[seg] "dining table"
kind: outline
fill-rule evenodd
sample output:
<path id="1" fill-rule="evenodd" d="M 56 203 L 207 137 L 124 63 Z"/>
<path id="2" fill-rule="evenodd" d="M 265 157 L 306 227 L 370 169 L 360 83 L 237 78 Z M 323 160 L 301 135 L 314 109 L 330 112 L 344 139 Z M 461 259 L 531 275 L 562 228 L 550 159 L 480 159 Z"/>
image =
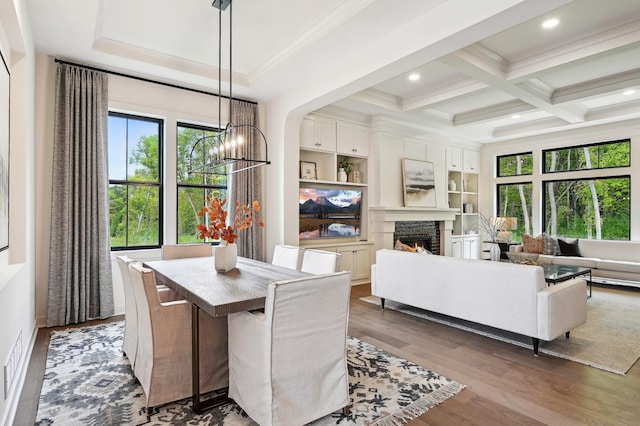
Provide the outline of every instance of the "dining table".
<path id="1" fill-rule="evenodd" d="M 269 282 L 307 277 L 311 274 L 239 256 L 236 267 L 227 272 L 216 272 L 213 257 L 199 257 L 178 259 L 148 261 L 144 262 L 144 266 L 154 271 L 157 284 L 167 286 L 192 304 L 192 360 L 193 410 L 198 414 L 208 409 L 228 402 L 227 392 L 223 390 L 213 397 L 203 400 L 200 389 L 199 320 L 201 311 L 215 317 L 225 316 L 237 312 L 256 310 L 264 308 Z"/>

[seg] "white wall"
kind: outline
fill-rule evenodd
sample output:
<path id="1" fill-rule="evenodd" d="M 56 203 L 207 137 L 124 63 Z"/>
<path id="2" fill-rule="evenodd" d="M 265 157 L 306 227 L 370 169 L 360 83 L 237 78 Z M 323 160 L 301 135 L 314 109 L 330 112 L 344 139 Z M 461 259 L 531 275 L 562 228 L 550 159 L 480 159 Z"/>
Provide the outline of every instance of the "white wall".
<path id="1" fill-rule="evenodd" d="M 596 126 L 531 137 L 512 140 L 484 145 L 481 151 L 480 207 L 481 211 L 495 213 L 496 164 L 494 159 L 498 155 L 505 155 L 533 151 L 534 171 L 542 170 L 541 157 L 542 150 L 547 149 L 587 144 L 631 138 L 631 167 L 589 171 L 590 174 L 598 176 L 631 175 L 631 240 L 640 240 L 640 195 L 640 163 L 639 158 L 636 154 L 640 151 L 640 120 L 631 120 L 626 122 Z M 533 192 L 534 208 L 532 212 L 533 231 L 535 235 L 541 233 L 542 215 L 542 181 L 549 178 L 535 171 L 532 176 L 527 176 L 526 179 L 533 182 Z M 568 179 L 583 177 L 585 172 L 564 172 L 561 177 Z M 517 181 L 519 178 L 510 178 L 501 182 Z"/>
<path id="2" fill-rule="evenodd" d="M 34 192 L 34 52 L 25 1 L 17 0 L 0 2 L 0 48 L 11 73 L 10 136 L 10 222 L 9 249 L 0 253 L 0 395 L 0 424 L 12 424 L 36 331 L 34 269 L 35 260 L 34 249 L 35 240 L 34 223 L 36 206 Z M 21 356 L 18 361 L 16 377 L 7 393 L 4 392 L 4 366 L 19 335 Z"/>

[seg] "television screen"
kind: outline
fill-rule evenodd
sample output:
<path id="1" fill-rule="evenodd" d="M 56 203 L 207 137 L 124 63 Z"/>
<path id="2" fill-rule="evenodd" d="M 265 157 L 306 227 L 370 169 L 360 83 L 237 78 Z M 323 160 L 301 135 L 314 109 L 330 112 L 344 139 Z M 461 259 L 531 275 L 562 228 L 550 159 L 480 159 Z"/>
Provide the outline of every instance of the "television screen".
<path id="1" fill-rule="evenodd" d="M 306 239 L 329 237 L 351 237 L 360 235 L 360 221 L 362 190 L 305 188 L 299 188 L 299 238 Z"/>

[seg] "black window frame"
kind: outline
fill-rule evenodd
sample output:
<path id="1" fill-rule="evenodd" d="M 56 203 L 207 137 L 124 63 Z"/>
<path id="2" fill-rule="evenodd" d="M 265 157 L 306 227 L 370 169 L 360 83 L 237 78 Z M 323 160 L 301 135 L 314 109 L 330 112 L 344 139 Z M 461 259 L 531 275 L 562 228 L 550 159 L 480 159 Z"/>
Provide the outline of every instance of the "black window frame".
<path id="1" fill-rule="evenodd" d="M 618 139 L 620 140 L 606 141 L 571 146 L 567 146 L 560 148 L 545 149 L 541 151 L 541 160 L 542 166 L 541 173 L 543 174 L 565 173 L 570 172 L 583 172 L 587 170 L 604 170 L 608 169 L 630 167 L 631 163 L 632 151 L 631 138 Z M 629 145 L 628 164 L 603 167 L 594 167 L 577 169 L 565 170 L 547 171 L 547 153 L 555 151 L 560 151 L 574 149 L 580 149 L 613 144 L 621 143 L 626 141 Z"/>
<path id="2" fill-rule="evenodd" d="M 180 128 L 187 128 L 209 132 L 218 133 L 224 130 L 218 127 L 189 123 L 190 122 L 178 121 L 176 124 L 176 162 L 175 166 L 176 170 L 176 207 L 175 205 L 176 244 L 188 244 L 192 242 L 180 243 L 179 224 L 179 194 L 180 188 L 199 189 L 206 191 L 209 189 L 216 190 L 214 189 L 223 190 L 228 193 L 228 175 L 224 185 L 214 185 L 204 184 L 180 183 L 177 174 L 178 167 L 177 160 L 179 147 L 178 138 L 178 133 Z M 203 242 L 211 243 L 213 245 L 219 245 L 219 240 L 203 240 Z"/>
<path id="3" fill-rule="evenodd" d="M 500 155 L 496 156 L 496 176 L 499 178 L 504 178 L 524 176 L 533 176 L 533 151 L 526 151 L 528 152 L 523 152 L 504 155 Z M 532 163 L 532 168 L 531 172 L 527 173 L 516 174 L 510 175 L 501 175 L 500 161 L 502 158 L 511 157 L 521 156 L 524 155 L 530 155 Z"/>
<path id="4" fill-rule="evenodd" d="M 109 111 L 108 117 L 117 117 L 150 122 L 158 124 L 158 183 L 139 181 L 133 181 L 128 179 L 128 171 L 125 175 L 125 179 L 113 179 L 109 178 L 109 187 L 112 185 L 124 185 L 127 189 L 127 198 L 128 200 L 129 186 L 133 185 L 158 187 L 158 244 L 134 246 L 124 245 L 126 246 L 110 246 L 110 251 L 140 250 L 160 248 L 164 243 L 164 194 L 164 151 L 165 147 L 164 134 L 164 127 L 165 123 L 163 119 L 128 113 Z M 127 207 L 127 215 L 126 222 L 128 228 L 129 220 L 129 210 Z M 127 151 L 127 165 L 128 161 L 129 146 L 127 142 L 126 153 Z M 127 229 L 126 236 L 128 242 L 129 233 Z"/>
<path id="5" fill-rule="evenodd" d="M 610 179 L 628 178 L 629 182 L 629 227 L 626 241 L 631 240 L 631 193 L 632 189 L 631 184 L 631 174 L 623 174 L 621 175 L 591 176 L 569 179 L 549 179 L 541 181 L 542 202 L 541 207 L 541 222 L 543 233 L 547 228 L 547 217 L 546 210 L 548 193 L 547 188 L 547 183 L 552 183 L 572 181 L 605 180 Z M 572 235 L 566 235 L 566 237 L 573 238 L 580 238 Z M 600 169 L 585 169 L 588 170 L 602 170 Z M 618 241 L 624 241 L 623 239 Z"/>

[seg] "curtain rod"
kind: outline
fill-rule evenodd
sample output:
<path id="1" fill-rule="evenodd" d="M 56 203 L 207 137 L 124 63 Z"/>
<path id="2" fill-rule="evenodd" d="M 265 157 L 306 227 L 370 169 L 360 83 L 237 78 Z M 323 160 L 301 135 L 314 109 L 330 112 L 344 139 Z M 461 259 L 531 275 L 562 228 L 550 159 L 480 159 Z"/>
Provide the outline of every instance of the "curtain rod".
<path id="1" fill-rule="evenodd" d="M 118 72 L 71 62 L 55 58 L 55 62 L 58 63 L 79 67 L 91 70 L 128 78 L 161 85 L 168 87 L 214 96 L 219 96 L 226 99 L 232 99 L 228 96 L 214 93 L 203 90 L 181 86 L 175 84 L 163 82 L 142 77 L 130 75 Z M 257 102 L 236 98 L 233 99 L 257 105 Z"/>

